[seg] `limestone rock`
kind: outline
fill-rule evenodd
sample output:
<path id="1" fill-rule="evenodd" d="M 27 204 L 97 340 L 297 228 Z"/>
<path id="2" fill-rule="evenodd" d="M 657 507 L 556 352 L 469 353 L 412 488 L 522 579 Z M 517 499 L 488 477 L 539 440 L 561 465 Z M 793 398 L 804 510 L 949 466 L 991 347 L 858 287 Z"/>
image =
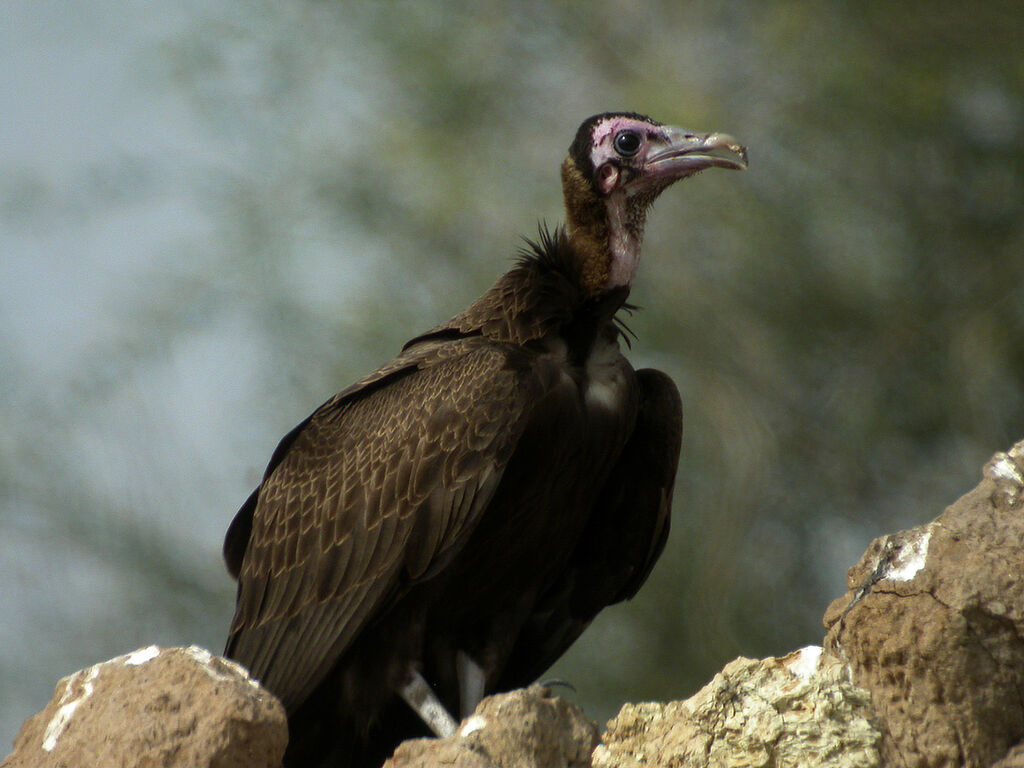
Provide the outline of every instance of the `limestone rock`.
<path id="1" fill-rule="evenodd" d="M 867 693 L 853 686 L 843 665 L 812 646 L 784 657 L 759 660 L 740 658 L 731 662 L 692 698 L 682 702 L 627 704 L 611 722 L 593 756 L 593 768 L 636 768 L 656 766 L 679 768 L 769 768 L 815 768 L 819 766 L 876 768 L 882 765 L 879 748 L 881 735 L 873 723 Z"/>
<path id="2" fill-rule="evenodd" d="M 733 661 L 698 693 L 684 702 L 625 704 L 598 744 L 597 728 L 575 707 L 536 687 L 487 698 L 452 738 L 415 740 L 400 745 L 385 768 L 643 768 L 874 767 L 911 768 L 1024 768 L 1024 445 L 1024 441 L 989 461 L 981 483 L 929 525 L 877 539 L 848 575 L 848 593 L 827 610 L 825 652 L 814 646 L 778 659 Z M 194 647 L 163 650 L 152 646 L 81 671 L 61 681 L 48 708 L 26 721 L 3 768 L 77 768 L 86 766 L 158 768 L 180 766 L 279 768 L 288 731 L 282 706 L 234 664 Z"/>
<path id="3" fill-rule="evenodd" d="M 990 768 L 1024 768 L 1024 744 L 1019 744 L 1011 749 L 1007 755 L 1001 760 L 993 764 Z"/>
<path id="4" fill-rule="evenodd" d="M 60 681 L 50 705 L 26 721 L 15 741 L 15 751 L 4 760 L 2 768 L 83 768 L 91 766 L 135 768 L 209 767 L 224 768 L 279 768 L 288 736 L 283 708 L 278 701 L 251 679 L 241 667 L 197 647 L 163 649 L 153 646 L 84 669 Z"/>
<path id="5" fill-rule="evenodd" d="M 591 753 L 598 742 L 598 728 L 578 708 L 550 694 L 547 689 L 536 686 L 490 697 L 481 702 L 474 714 L 465 720 L 456 734 L 446 739 L 420 739 L 402 743 L 385 764 L 385 768 L 437 768 L 451 766 L 462 768 L 589 768 Z"/>
<path id="6" fill-rule="evenodd" d="M 1023 441 L 1006 453 L 999 453 L 986 465 L 981 483 L 928 525 L 876 540 L 848 575 L 848 593 L 831 605 L 824 619 L 828 630 L 825 647 L 849 665 L 855 683 L 868 690 L 884 728 L 883 754 L 888 765 L 900 768 L 951 766 L 991 766 L 1024 738 L 1024 448 Z"/>

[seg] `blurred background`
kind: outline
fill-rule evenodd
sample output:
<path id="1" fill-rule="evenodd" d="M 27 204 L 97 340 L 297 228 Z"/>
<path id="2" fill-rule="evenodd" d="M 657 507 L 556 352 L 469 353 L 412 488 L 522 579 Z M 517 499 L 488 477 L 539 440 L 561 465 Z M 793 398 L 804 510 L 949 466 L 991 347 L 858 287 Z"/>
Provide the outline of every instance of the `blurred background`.
<path id="1" fill-rule="evenodd" d="M 551 674 L 573 681 L 576 699 L 600 722 L 623 701 L 687 697 L 732 657 L 780 654 L 822 638 L 821 614 L 872 537 L 927 521 L 978 481 L 982 462 L 1024 435 L 1024 19 L 1017 2 L 694 2 L 623 0 L 590 3 L 414 2 L 7 0 L 0 17 L 0 754 L 66 673 L 150 643 L 222 648 L 235 594 L 219 557 L 223 533 L 283 434 L 339 388 L 391 357 L 407 338 L 451 316 L 492 284 L 540 219 L 561 220 L 558 167 L 581 119 L 595 112 L 625 108 L 696 129 L 730 131 L 750 146 L 749 173 L 712 172 L 673 188 L 655 206 L 635 292 L 633 362 L 668 370 L 682 389 L 686 423 L 673 529 L 665 556 L 635 602 L 608 610 Z"/>

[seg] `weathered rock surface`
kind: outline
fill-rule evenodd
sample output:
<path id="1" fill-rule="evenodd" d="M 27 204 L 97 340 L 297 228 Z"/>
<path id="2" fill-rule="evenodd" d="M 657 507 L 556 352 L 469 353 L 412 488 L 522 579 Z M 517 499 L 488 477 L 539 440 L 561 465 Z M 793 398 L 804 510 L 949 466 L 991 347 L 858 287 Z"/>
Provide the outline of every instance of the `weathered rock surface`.
<path id="1" fill-rule="evenodd" d="M 1024 744 L 1018 744 L 1001 760 L 993 764 L 990 768 L 1024 768 Z"/>
<path id="2" fill-rule="evenodd" d="M 644 768 L 870 767 L 913 768 L 1024 768 L 1024 445 L 1023 441 L 986 464 L 982 482 L 930 524 L 876 540 L 848 576 L 849 591 L 826 612 L 825 653 L 815 646 L 779 659 L 733 661 L 697 694 L 683 702 L 624 705 L 599 744 L 597 727 L 576 708 L 538 687 L 486 698 L 453 738 L 405 742 L 386 764 L 387 768 Z M 279 768 L 288 732 L 282 706 L 235 665 L 195 647 L 162 650 L 153 646 L 86 669 L 61 681 L 48 708 L 26 721 L 3 768 L 162 767 L 185 766 Z"/>
<path id="3" fill-rule="evenodd" d="M 880 754 L 881 734 L 872 722 L 868 693 L 853 686 L 843 665 L 813 646 L 781 658 L 758 660 L 739 658 L 728 664 L 710 683 L 685 702 L 627 704 L 611 722 L 593 756 L 593 768 L 636 768 L 656 766 L 679 768 L 724 768 L 728 767 L 815 768 L 826 765 L 835 768 L 876 768 L 882 765 Z"/>
<path id="4" fill-rule="evenodd" d="M 927 525 L 876 540 L 848 575 L 848 593 L 831 605 L 824 619 L 828 632 L 824 647 L 849 665 L 855 683 L 868 690 L 884 730 L 883 753 L 887 766 L 914 768 L 947 766 L 986 767 L 1006 757 L 1006 766 L 1022 764 L 1020 756 L 1008 757 L 1008 749 L 1024 740 L 1024 442 L 1020 442 L 1007 453 L 997 453 L 984 469 L 982 482 Z"/>
<path id="5" fill-rule="evenodd" d="M 50 705 L 26 721 L 15 741 L 15 751 L 4 760 L 2 768 L 178 768 L 279 768 L 286 744 L 287 730 L 284 711 L 279 702 L 250 678 L 241 667 L 197 647 L 163 649 L 152 646 L 90 667 L 60 681 Z"/>
<path id="6" fill-rule="evenodd" d="M 460 768 L 587 768 L 590 764 L 590 756 L 599 739 L 597 726 L 583 715 L 581 710 L 538 686 L 489 697 L 481 702 L 474 714 L 465 720 L 455 735 L 445 739 L 420 739 L 403 743 L 385 764 L 385 768 L 431 768 L 437 766 L 456 766 Z"/>

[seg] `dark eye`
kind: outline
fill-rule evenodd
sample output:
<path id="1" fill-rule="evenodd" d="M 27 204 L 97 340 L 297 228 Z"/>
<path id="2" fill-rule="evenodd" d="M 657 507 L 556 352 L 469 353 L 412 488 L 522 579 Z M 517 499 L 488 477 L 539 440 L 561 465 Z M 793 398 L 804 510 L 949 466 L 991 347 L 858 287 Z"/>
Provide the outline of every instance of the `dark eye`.
<path id="1" fill-rule="evenodd" d="M 624 157 L 631 157 L 637 154 L 641 145 L 641 137 L 633 131 L 625 130 L 616 135 L 614 142 L 614 147 L 619 154 Z"/>

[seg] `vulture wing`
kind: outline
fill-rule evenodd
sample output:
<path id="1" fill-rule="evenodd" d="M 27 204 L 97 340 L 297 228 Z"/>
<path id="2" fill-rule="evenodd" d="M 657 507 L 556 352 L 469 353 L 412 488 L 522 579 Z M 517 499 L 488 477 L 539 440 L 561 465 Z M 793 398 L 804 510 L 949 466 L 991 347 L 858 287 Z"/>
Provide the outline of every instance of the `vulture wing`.
<path id="1" fill-rule="evenodd" d="M 672 379 L 659 370 L 647 369 L 636 371 L 640 400 L 634 430 L 606 481 L 584 533 L 560 577 L 541 598 L 528 624 L 524 628 L 496 689 L 503 690 L 524 686 L 535 680 L 571 646 L 598 613 L 607 606 L 633 597 L 645 582 L 665 545 L 669 530 L 672 496 L 681 445 L 682 409 L 679 393 Z"/>
<path id="2" fill-rule="evenodd" d="M 575 384 L 538 364 L 536 357 L 517 346 L 492 343 L 478 337 L 417 343 L 388 365 L 328 401 L 282 441 L 260 487 L 233 522 L 225 545 L 228 561 L 239 569 L 238 599 L 226 653 L 241 662 L 292 711 L 325 676 L 362 628 L 409 585 L 443 568 L 464 544 L 488 503 L 534 407 L 549 398 L 572 397 L 575 403 Z"/>

